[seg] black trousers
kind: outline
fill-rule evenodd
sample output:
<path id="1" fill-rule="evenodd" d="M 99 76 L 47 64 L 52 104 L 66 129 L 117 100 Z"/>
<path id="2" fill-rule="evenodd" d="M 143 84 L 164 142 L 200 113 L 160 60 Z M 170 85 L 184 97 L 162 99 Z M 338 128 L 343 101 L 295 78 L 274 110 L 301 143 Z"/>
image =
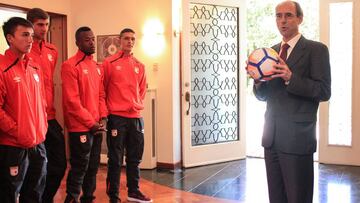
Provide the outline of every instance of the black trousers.
<path id="1" fill-rule="evenodd" d="M 44 192 L 43 197 L 43 203 L 52 203 L 55 195 L 61 183 L 61 181 L 65 173 L 66 169 L 66 161 L 65 142 L 64 135 L 62 132 L 62 128 L 59 124 L 56 119 L 48 120 L 48 130 L 46 136 L 45 144 L 48 162 L 47 164 L 47 168 L 46 183 Z"/>
<path id="2" fill-rule="evenodd" d="M 102 135 L 94 135 L 88 132 L 70 132 L 69 135 L 70 159 L 70 163 L 71 167 L 68 174 L 66 188 L 67 196 L 64 202 L 79 202 L 79 197 L 82 189 L 81 202 L 91 202 L 95 198 L 93 194 L 96 188 L 96 176 L 100 162 L 100 155 L 101 149 Z"/>
<path id="3" fill-rule="evenodd" d="M 20 203 L 38 203 L 42 201 L 42 197 L 44 190 L 46 178 L 46 151 L 43 143 L 34 147 L 25 149 L 11 146 L 0 145 L 0 201 L 3 203 L 16 203 L 18 198 Z"/>
<path id="4" fill-rule="evenodd" d="M 313 195 L 314 176 L 313 159 L 313 154 L 305 155 L 299 155 L 283 153 L 276 150 L 272 148 L 265 148 L 264 152 L 265 156 L 265 160 L 267 176 L 269 197 L 270 203 L 312 203 Z"/>
<path id="5" fill-rule="evenodd" d="M 144 149 L 144 124 L 142 118 L 127 118 L 119 116 L 114 115 L 110 115 L 108 122 L 107 142 L 108 150 L 108 170 L 106 182 L 107 182 L 107 193 L 110 199 L 114 200 L 119 198 L 119 190 L 121 167 L 123 162 L 124 152 L 126 153 L 126 172 L 128 192 L 129 193 L 135 192 L 139 190 L 139 186 L 140 172 L 139 165 L 141 161 Z"/>

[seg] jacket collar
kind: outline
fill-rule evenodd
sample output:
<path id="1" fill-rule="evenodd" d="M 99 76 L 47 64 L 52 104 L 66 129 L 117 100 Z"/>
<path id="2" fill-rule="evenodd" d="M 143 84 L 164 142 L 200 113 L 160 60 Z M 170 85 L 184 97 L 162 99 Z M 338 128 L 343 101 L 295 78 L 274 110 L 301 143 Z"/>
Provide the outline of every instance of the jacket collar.
<path id="1" fill-rule="evenodd" d="M 78 50 L 75 56 L 76 56 L 76 59 L 80 59 L 79 60 L 84 58 L 85 60 L 85 58 L 88 59 L 93 60 L 93 54 L 89 55 L 87 55 L 79 49 Z"/>
<path id="2" fill-rule="evenodd" d="M 18 59 L 18 57 L 11 49 L 7 49 L 5 52 L 5 55 L 10 61 L 14 61 Z M 28 54 L 25 54 L 24 57 L 23 61 L 28 61 L 29 59 L 29 58 Z"/>

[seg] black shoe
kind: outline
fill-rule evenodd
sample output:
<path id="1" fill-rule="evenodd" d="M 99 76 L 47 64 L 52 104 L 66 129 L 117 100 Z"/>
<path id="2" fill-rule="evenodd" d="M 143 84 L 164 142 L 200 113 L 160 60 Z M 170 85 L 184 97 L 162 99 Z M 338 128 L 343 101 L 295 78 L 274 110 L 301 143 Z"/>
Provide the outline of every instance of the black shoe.
<path id="1" fill-rule="evenodd" d="M 136 192 L 128 193 L 128 197 L 127 200 L 131 202 L 145 203 L 149 203 L 153 202 L 152 199 L 146 196 L 139 191 Z"/>

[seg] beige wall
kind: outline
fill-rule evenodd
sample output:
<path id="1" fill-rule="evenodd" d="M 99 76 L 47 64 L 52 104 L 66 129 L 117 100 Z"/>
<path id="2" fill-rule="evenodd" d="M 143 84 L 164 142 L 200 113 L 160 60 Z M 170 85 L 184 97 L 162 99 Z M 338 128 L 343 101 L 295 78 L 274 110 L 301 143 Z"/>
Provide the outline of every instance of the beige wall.
<path id="1" fill-rule="evenodd" d="M 137 39 L 134 51 L 135 56 L 143 62 L 146 66 L 149 88 L 157 88 L 157 135 L 158 145 L 157 150 L 158 158 L 158 162 L 167 163 L 176 163 L 180 161 L 180 154 L 175 152 L 180 151 L 180 143 L 173 141 L 180 136 L 180 131 L 174 129 L 174 124 L 179 123 L 179 118 L 174 118 L 173 113 L 173 108 L 179 108 L 179 106 L 174 106 L 174 100 L 178 100 L 178 97 L 173 97 L 174 87 L 172 82 L 173 72 L 180 72 L 172 66 L 172 26 L 171 1 L 155 0 L 150 1 L 146 0 L 134 0 L 132 1 L 118 0 L 94 1 L 90 3 L 86 0 L 78 0 L 71 3 L 71 7 L 73 14 L 71 17 L 75 31 L 79 26 L 87 25 L 93 29 L 95 35 L 116 34 L 120 32 L 122 28 L 129 27 L 135 30 Z M 158 18 L 162 22 L 164 26 L 166 45 L 163 54 L 156 58 L 148 57 L 141 48 L 141 42 L 143 34 L 142 29 L 145 21 L 150 18 Z M 74 37 L 68 39 L 70 41 L 69 50 L 75 50 L 73 39 Z M 158 63 L 158 71 L 153 71 L 152 67 L 154 63 Z"/>
<path id="2" fill-rule="evenodd" d="M 179 98 L 179 67 L 178 63 L 174 63 L 172 55 L 178 54 L 178 50 L 173 53 L 173 42 L 177 42 L 178 39 L 173 40 L 172 21 L 172 1 L 154 0 L 150 1 L 146 0 L 135 0 L 131 1 L 119 0 L 90 1 L 84 0 L 69 0 L 55 1 L 35 0 L 31 1 L 27 0 L 0 0 L 1 3 L 29 8 L 35 7 L 39 7 L 50 12 L 64 14 L 68 16 L 67 21 L 68 25 L 67 29 L 68 33 L 68 57 L 72 56 L 77 50 L 74 40 L 74 33 L 77 28 L 85 25 L 91 27 L 95 35 L 116 34 L 120 32 L 122 28 L 129 27 L 135 30 L 137 38 L 137 43 L 134 50 L 134 55 L 145 64 L 149 88 L 156 88 L 157 92 L 157 146 L 158 162 L 167 163 L 178 163 L 181 159 L 180 155 Z M 158 18 L 164 24 L 164 34 L 166 45 L 164 52 L 158 58 L 152 58 L 146 55 L 141 47 L 141 42 L 143 34 L 142 29 L 145 21 L 150 18 Z M 158 63 L 158 70 L 153 72 L 153 65 Z"/>

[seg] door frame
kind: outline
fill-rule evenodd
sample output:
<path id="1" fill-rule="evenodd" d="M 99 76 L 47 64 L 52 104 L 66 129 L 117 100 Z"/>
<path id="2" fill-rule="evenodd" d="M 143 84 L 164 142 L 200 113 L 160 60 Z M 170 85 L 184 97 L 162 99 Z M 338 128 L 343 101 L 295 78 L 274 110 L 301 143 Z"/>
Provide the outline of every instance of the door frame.
<path id="1" fill-rule="evenodd" d="M 181 104 L 182 154 L 182 163 L 183 167 L 191 167 L 241 159 L 246 158 L 245 139 L 245 114 L 246 78 L 245 63 L 246 55 L 245 51 L 240 51 L 238 64 L 239 68 L 238 86 L 239 102 L 238 122 L 241 127 L 238 132 L 239 140 L 228 142 L 215 144 L 196 146 L 192 146 L 191 141 L 191 120 L 191 108 L 189 115 L 186 115 L 186 111 L 188 110 L 189 104 L 185 99 L 186 92 L 190 92 L 191 86 L 191 80 L 190 69 L 191 65 L 190 46 L 190 22 L 189 13 L 190 3 L 194 3 L 214 5 L 214 1 L 208 0 L 182 0 L 182 19 L 181 42 Z M 221 0 L 221 6 L 239 7 L 239 45 L 238 50 L 246 50 L 246 46 L 245 42 L 246 36 L 246 7 L 245 0 Z"/>
<path id="2" fill-rule="evenodd" d="M 348 165 L 355 165 L 360 166 L 360 160 L 357 155 L 360 153 L 360 135 L 360 127 L 356 121 L 360 120 L 360 95 L 359 80 L 355 80 L 360 77 L 360 70 L 355 68 L 360 66 L 360 58 L 355 56 L 360 56 L 360 13 L 355 11 L 360 11 L 360 2 L 357 0 L 322 0 L 319 5 L 320 15 L 320 40 L 324 43 L 331 49 L 330 45 L 329 20 L 329 7 L 330 3 L 353 2 L 353 64 L 352 71 L 353 75 L 352 88 L 352 141 L 351 146 L 332 145 L 328 144 L 329 126 L 329 102 L 321 103 L 319 114 L 320 115 L 319 122 L 319 163 Z M 336 77 L 333 74 L 332 77 Z"/>

